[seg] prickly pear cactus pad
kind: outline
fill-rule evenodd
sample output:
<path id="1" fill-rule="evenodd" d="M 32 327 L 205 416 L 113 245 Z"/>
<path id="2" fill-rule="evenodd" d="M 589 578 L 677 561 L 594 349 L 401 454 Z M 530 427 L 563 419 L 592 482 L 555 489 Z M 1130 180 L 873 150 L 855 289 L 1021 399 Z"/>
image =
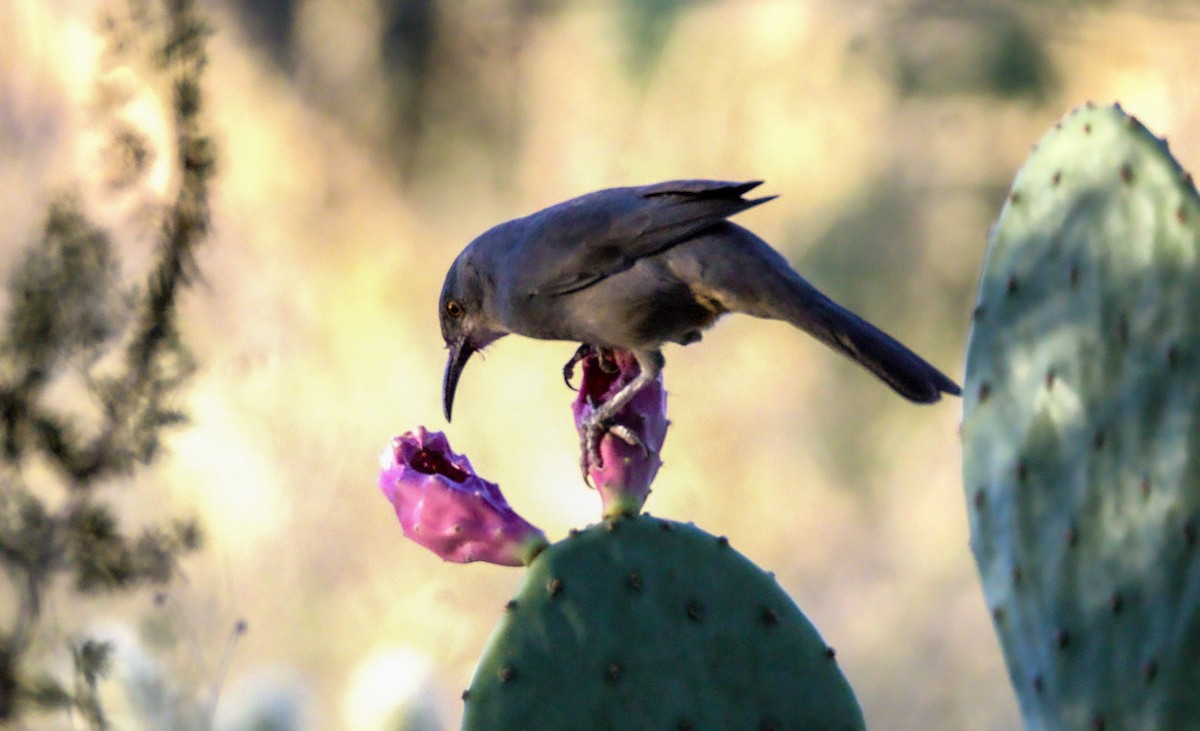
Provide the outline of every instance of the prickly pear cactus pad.
<path id="1" fill-rule="evenodd" d="M 972 547 L 1028 729 L 1200 729 L 1200 308 L 1200 201 L 1190 178 L 1172 158 L 1165 143 L 1117 106 L 1085 107 L 1070 114 L 1041 140 L 1016 179 L 990 238 L 968 350 L 962 436 Z"/>
<path id="2" fill-rule="evenodd" d="M 641 515 L 614 519 L 576 533 L 542 552 L 532 563 L 522 587 L 494 631 L 465 698 L 463 728 L 483 731 L 636 729 L 695 730 L 723 729 L 840 731 L 865 728 L 857 702 L 830 649 L 774 579 L 720 539 L 691 526 Z"/>

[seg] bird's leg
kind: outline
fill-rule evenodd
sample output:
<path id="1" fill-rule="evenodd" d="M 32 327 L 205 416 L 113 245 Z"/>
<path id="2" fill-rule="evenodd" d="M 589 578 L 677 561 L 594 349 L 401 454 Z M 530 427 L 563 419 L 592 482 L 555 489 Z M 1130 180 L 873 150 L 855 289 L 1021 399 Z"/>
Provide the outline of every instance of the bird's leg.
<path id="1" fill-rule="evenodd" d="M 662 370 L 665 360 L 660 351 L 633 351 L 640 367 L 640 373 L 610 399 L 597 407 L 583 423 L 581 448 L 583 473 L 586 483 L 589 463 L 602 468 L 603 461 L 599 451 L 599 444 L 605 433 L 610 433 L 629 444 L 646 450 L 644 443 L 633 431 L 628 428 L 613 422 L 616 416 L 640 390 L 654 381 Z"/>
<path id="2" fill-rule="evenodd" d="M 563 375 L 566 385 L 572 390 L 577 391 L 578 389 L 571 385 L 571 380 L 574 374 L 575 366 L 582 361 L 593 352 L 593 346 L 584 342 L 579 346 L 575 352 L 563 367 Z"/>

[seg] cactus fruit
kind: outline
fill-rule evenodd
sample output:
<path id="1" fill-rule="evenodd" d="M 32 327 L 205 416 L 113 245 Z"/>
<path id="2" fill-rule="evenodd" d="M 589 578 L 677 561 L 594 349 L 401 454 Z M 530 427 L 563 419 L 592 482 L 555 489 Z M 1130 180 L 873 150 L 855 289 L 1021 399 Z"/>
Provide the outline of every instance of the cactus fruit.
<path id="1" fill-rule="evenodd" d="M 968 350 L 962 434 L 972 547 L 1027 729 L 1200 729 L 1200 329 L 1200 201 L 1190 178 L 1168 153 L 1167 145 L 1117 106 L 1090 106 L 1074 111 L 1043 138 L 1017 177 L 990 238 Z"/>
<path id="2" fill-rule="evenodd" d="M 417 432 L 409 432 L 393 438 L 381 456 L 380 489 L 392 504 L 406 536 L 446 560 L 461 563 L 479 561 L 512 566 L 527 565 L 548 543 L 542 531 L 530 524 L 509 507 L 498 486 L 477 476 L 467 458 L 452 451 L 444 434 L 420 427 Z"/>
<path id="3" fill-rule="evenodd" d="M 586 447 L 581 450 L 587 476 L 601 495 L 603 518 L 638 514 L 650 493 L 650 486 L 662 463 L 660 455 L 667 431 L 666 393 L 660 373 L 657 379 L 640 390 L 615 416 L 613 423 L 630 441 L 611 431 L 602 436 L 598 446 L 599 463 L 593 463 Z M 609 400 L 640 374 L 640 367 L 633 354 L 625 351 L 602 351 L 590 349 L 580 360 L 583 372 L 580 389 L 572 407 L 575 424 L 582 440 L 586 438 L 584 423 L 598 405 Z"/>
<path id="4" fill-rule="evenodd" d="M 532 562 L 522 587 L 494 631 L 465 698 L 463 728 L 491 731 L 593 729 L 805 729 L 835 731 L 865 728 L 860 708 L 831 651 L 805 617 L 772 578 L 722 540 L 691 526 L 641 515 L 610 520 L 576 533 L 540 553 Z"/>

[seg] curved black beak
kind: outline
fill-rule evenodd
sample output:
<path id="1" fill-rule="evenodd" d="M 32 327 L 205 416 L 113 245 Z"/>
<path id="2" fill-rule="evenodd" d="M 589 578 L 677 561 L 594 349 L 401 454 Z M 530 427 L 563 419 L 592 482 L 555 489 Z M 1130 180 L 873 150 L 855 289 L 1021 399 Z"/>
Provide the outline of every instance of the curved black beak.
<path id="1" fill-rule="evenodd" d="M 463 338 L 449 344 L 449 355 L 445 370 L 443 384 L 443 404 L 444 414 L 447 421 L 451 421 L 452 406 L 457 385 L 465 364 L 476 349 L 470 342 Z"/>

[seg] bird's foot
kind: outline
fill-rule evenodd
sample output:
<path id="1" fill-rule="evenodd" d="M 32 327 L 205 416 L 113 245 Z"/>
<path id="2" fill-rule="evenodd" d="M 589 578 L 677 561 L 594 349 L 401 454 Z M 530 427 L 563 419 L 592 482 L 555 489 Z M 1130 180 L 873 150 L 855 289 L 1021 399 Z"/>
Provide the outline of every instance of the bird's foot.
<path id="1" fill-rule="evenodd" d="M 589 473 L 590 468 L 604 468 L 604 462 L 603 457 L 600 452 L 600 444 L 605 434 L 611 434 L 633 447 L 641 449 L 644 454 L 649 454 L 648 448 L 635 431 L 624 425 L 611 422 L 606 419 L 592 419 L 588 420 L 583 426 L 581 437 L 581 469 L 585 484 L 590 484 Z"/>
<path id="2" fill-rule="evenodd" d="M 573 378 L 576 365 L 580 363 L 586 358 L 593 353 L 593 346 L 585 343 L 580 345 L 564 366 L 562 371 L 564 380 L 569 389 L 575 391 L 579 391 L 571 382 Z"/>
<path id="3" fill-rule="evenodd" d="M 580 345 L 563 367 L 563 375 L 565 383 L 571 390 L 579 391 L 571 382 L 574 376 L 575 367 L 589 356 L 595 354 L 597 358 L 597 364 L 602 372 L 611 375 L 619 373 L 620 369 L 616 362 L 613 351 L 585 343 Z"/>

